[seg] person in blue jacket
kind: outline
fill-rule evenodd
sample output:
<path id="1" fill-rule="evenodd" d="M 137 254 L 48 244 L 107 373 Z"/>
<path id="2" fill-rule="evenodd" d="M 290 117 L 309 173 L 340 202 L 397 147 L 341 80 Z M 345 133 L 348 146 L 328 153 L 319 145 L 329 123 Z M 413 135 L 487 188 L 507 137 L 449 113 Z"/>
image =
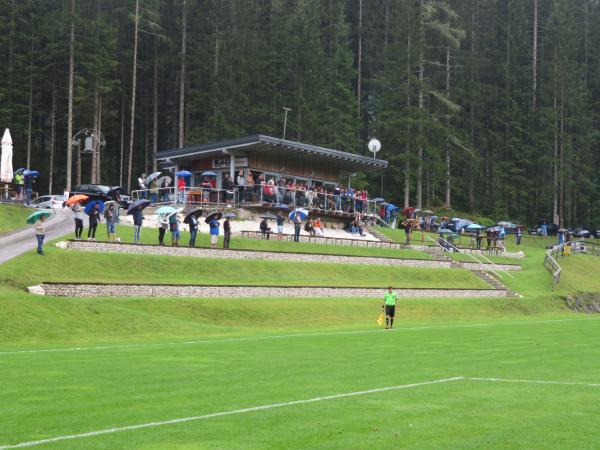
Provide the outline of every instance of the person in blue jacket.
<path id="1" fill-rule="evenodd" d="M 144 219 L 141 206 L 134 209 L 132 215 L 133 215 L 134 231 L 134 243 L 140 243 L 141 239 L 141 231 L 142 223 Z"/>
<path id="2" fill-rule="evenodd" d="M 210 232 L 210 236 L 211 248 L 216 248 L 218 240 L 219 234 L 219 229 L 220 225 L 219 221 L 214 218 L 209 222 Z"/>

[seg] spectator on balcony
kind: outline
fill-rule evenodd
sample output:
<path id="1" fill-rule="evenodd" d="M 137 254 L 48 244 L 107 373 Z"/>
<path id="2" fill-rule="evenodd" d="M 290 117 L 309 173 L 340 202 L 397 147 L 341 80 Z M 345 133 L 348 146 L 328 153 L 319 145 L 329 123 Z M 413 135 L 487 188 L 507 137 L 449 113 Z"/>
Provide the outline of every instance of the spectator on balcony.
<path id="1" fill-rule="evenodd" d="M 295 198 L 296 202 L 295 206 L 298 207 L 306 207 L 307 205 L 306 190 L 306 186 L 302 183 L 298 183 L 297 186 L 296 196 Z"/>
<path id="2" fill-rule="evenodd" d="M 184 204 L 185 202 L 186 182 L 184 178 L 179 176 L 178 181 L 178 188 L 179 202 L 180 204 Z"/>
<path id="3" fill-rule="evenodd" d="M 142 173 L 138 179 L 138 189 L 140 190 L 139 197 L 140 199 L 144 199 L 147 198 L 146 173 Z"/>
<path id="4" fill-rule="evenodd" d="M 341 196 L 341 190 L 339 186 L 335 188 L 333 197 L 334 201 L 334 210 L 337 211 L 341 212 L 341 199 L 340 194 Z"/>
<path id="5" fill-rule="evenodd" d="M 201 193 L 202 203 L 209 203 L 210 201 L 210 194 L 212 190 L 212 186 L 211 182 L 209 178 L 205 176 L 202 181 L 201 184 Z"/>
<path id="6" fill-rule="evenodd" d="M 308 187 L 307 191 L 306 192 L 306 203 L 308 208 L 313 208 L 315 193 L 312 187 Z"/>
<path id="7" fill-rule="evenodd" d="M 163 178 L 162 187 L 162 202 L 166 203 L 170 201 L 170 177 L 165 177 Z"/>
<path id="8" fill-rule="evenodd" d="M 245 189 L 246 179 L 245 179 L 243 170 L 240 170 L 236 178 L 236 183 L 238 190 L 238 201 L 244 201 L 245 199 Z"/>
<path id="9" fill-rule="evenodd" d="M 255 196 L 256 196 L 255 191 L 255 182 L 254 177 L 251 172 L 248 172 L 248 176 L 246 177 L 245 188 L 245 201 L 249 202 L 252 201 L 256 201 Z"/>
<path id="10" fill-rule="evenodd" d="M 287 191 L 287 186 L 286 182 L 284 178 L 280 178 L 280 179 L 277 184 L 277 187 L 275 191 L 277 204 L 281 204 L 282 203 Z"/>
<path id="11" fill-rule="evenodd" d="M 231 175 L 227 174 L 223 183 L 223 188 L 225 189 L 224 196 L 224 200 L 227 204 L 231 204 L 233 202 L 234 192 L 234 184 L 233 179 L 229 176 Z"/>

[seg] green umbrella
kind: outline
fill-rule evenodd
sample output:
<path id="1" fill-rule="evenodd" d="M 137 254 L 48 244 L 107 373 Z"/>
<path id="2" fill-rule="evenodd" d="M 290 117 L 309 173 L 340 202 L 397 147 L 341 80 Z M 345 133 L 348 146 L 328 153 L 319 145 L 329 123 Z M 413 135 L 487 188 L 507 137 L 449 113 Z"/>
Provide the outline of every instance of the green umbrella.
<path id="1" fill-rule="evenodd" d="M 27 223 L 32 224 L 36 222 L 39 218 L 43 216 L 47 218 L 52 214 L 48 211 L 36 211 L 31 214 L 26 218 Z"/>

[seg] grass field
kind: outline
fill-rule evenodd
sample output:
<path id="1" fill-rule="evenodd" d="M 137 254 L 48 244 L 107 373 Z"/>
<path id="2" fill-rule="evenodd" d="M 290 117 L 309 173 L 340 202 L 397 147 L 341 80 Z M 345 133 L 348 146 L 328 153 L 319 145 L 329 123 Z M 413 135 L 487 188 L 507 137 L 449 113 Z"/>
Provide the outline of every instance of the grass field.
<path id="1" fill-rule="evenodd" d="M 246 282 L 315 285 L 443 284 L 447 287 L 473 282 L 472 275 L 462 270 L 424 269 L 311 264 L 83 253 L 47 246 L 45 258 L 30 252 L 0 266 L 0 450 L 21 444 L 40 449 L 97 449 L 468 448 L 595 448 L 599 445 L 594 423 L 600 398 L 600 317 L 571 312 L 562 298 L 573 291 L 598 292 L 600 284 L 588 274 L 600 272 L 600 258 L 573 256 L 559 260 L 564 270 L 559 290 L 552 292 L 551 277 L 542 266 L 546 241 L 528 237 L 520 248 L 526 252 L 522 271 L 513 273 L 516 289 L 523 298 L 441 299 L 405 299 L 401 300 L 394 331 L 386 331 L 376 324 L 381 300 L 360 298 L 312 299 L 61 298 L 39 297 L 25 293 L 23 287 L 44 280 L 95 280 L 162 282 Z M 506 245 L 516 248 L 510 238 Z"/>
<path id="2" fill-rule="evenodd" d="M 30 215 L 33 210 L 19 205 L 0 204 L 0 234 L 12 231 L 26 226 L 25 220 Z"/>
<path id="3" fill-rule="evenodd" d="M 257 333 L 246 340 L 213 340 L 197 336 L 203 342 L 39 353 L 1 353 L 0 377 L 3 381 L 0 406 L 0 446 L 112 429 L 106 433 L 47 443 L 40 448 L 80 449 L 153 448 L 491 448 L 594 448 L 598 442 L 595 427 L 581 427 L 597 415 L 597 405 L 600 400 L 600 347 L 591 344 L 600 338 L 599 321 L 575 317 L 546 321 L 527 321 L 418 326 L 401 320 L 397 330 L 387 332 L 369 327 L 359 332 L 267 337 Z M 472 380 L 475 377 L 531 381 L 523 382 Z M 154 423 L 153 427 L 127 430 L 123 427 Z M 432 384 L 420 384 L 456 377 L 464 378 Z M 363 391 L 397 387 L 380 393 Z M 180 423 L 164 422 L 196 417 Z M 207 414 L 236 413 L 212 417 Z"/>

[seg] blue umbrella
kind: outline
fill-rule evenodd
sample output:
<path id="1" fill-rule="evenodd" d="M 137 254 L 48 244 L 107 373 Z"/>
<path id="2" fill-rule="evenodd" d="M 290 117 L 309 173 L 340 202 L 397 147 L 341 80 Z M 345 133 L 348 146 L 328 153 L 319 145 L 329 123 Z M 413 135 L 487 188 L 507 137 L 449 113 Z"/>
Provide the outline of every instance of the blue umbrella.
<path id="1" fill-rule="evenodd" d="M 142 208 L 143 209 L 151 204 L 150 200 L 144 199 L 140 199 L 130 204 L 127 211 L 127 214 L 132 214 L 133 210 L 141 206 Z"/>
<path id="2" fill-rule="evenodd" d="M 181 177 L 190 176 L 193 174 L 189 171 L 185 170 L 181 170 L 176 173 L 176 176 Z"/>
<path id="3" fill-rule="evenodd" d="M 288 210 L 290 209 L 288 205 L 284 204 L 278 204 L 274 206 L 274 209 Z"/>
<path id="4" fill-rule="evenodd" d="M 26 169 L 24 168 L 20 168 L 14 172 L 15 175 L 22 174 Z"/>
<path id="5" fill-rule="evenodd" d="M 466 230 L 473 231 L 481 230 L 487 228 L 483 226 L 475 223 L 474 223 L 472 224 L 471 224 L 466 227 Z"/>
<path id="6" fill-rule="evenodd" d="M 99 205 L 98 210 L 101 213 L 103 213 L 105 206 L 104 202 L 100 200 L 92 200 L 86 204 L 84 211 L 86 215 L 91 215 L 94 208 L 97 203 Z"/>
<path id="7" fill-rule="evenodd" d="M 201 173 L 201 176 L 217 176 L 217 173 L 210 171 L 205 171 Z"/>
<path id="8" fill-rule="evenodd" d="M 176 211 L 176 208 L 174 208 L 171 206 L 162 206 L 155 211 L 155 214 L 160 215 L 168 215 Z"/>
<path id="9" fill-rule="evenodd" d="M 308 210 L 299 208 L 293 211 L 289 214 L 289 218 L 293 220 L 298 212 L 299 215 L 300 213 L 300 218 L 303 220 L 305 220 L 308 216 L 309 213 Z"/>
<path id="10" fill-rule="evenodd" d="M 23 173 L 24 176 L 27 177 L 29 176 L 34 177 L 39 177 L 40 175 L 40 173 L 38 171 L 34 170 L 25 170 Z"/>

